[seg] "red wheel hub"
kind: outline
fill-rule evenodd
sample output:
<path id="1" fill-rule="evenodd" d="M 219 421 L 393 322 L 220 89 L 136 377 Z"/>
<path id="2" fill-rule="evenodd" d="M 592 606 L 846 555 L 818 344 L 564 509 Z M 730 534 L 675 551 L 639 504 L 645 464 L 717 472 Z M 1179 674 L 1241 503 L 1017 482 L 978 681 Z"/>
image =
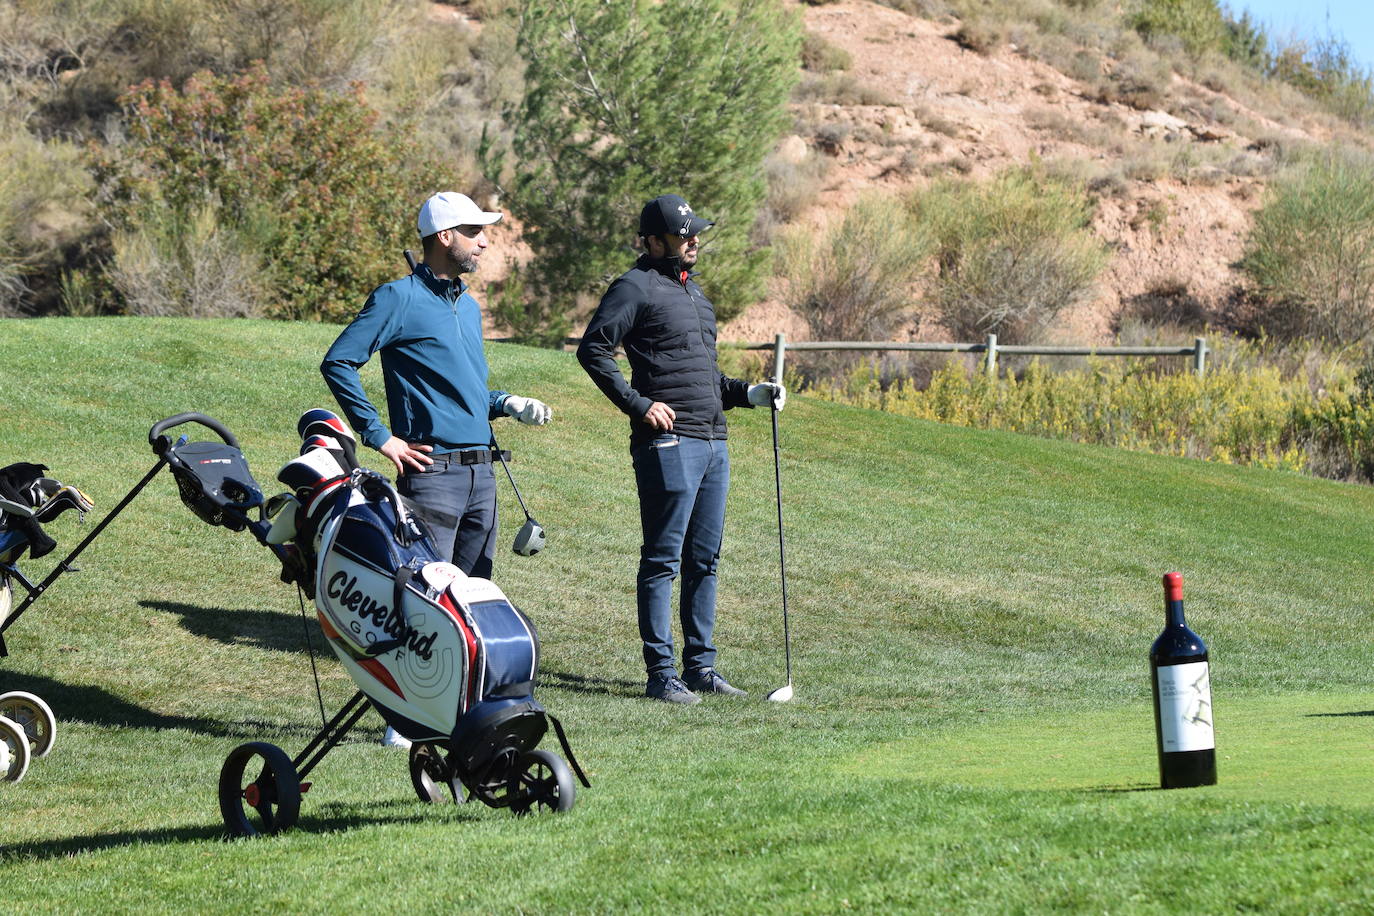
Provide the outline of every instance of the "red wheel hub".
<path id="1" fill-rule="evenodd" d="M 252 807 L 258 807 L 261 802 L 261 791 L 256 782 L 246 787 L 243 791 L 243 797 L 247 804 Z"/>

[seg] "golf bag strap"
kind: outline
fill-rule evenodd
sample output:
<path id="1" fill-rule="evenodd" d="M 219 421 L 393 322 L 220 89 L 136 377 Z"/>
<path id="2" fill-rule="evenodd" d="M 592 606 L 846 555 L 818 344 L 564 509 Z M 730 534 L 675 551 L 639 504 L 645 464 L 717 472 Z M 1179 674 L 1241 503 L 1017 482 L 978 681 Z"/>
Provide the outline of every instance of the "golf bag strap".
<path id="1" fill-rule="evenodd" d="M 577 761 L 568 741 L 563 727 L 557 717 L 546 713 L 547 717 L 551 721 L 562 748 L 572 768 L 585 788 L 591 788 L 591 784 Z"/>
<path id="2" fill-rule="evenodd" d="M 403 602 L 406 588 L 414 576 L 414 570 L 408 566 L 402 566 L 394 573 L 393 596 L 393 609 L 404 617 Z M 370 658 L 392 651 L 405 645 L 406 639 L 393 639 L 373 644 L 368 648 L 367 653 Z"/>

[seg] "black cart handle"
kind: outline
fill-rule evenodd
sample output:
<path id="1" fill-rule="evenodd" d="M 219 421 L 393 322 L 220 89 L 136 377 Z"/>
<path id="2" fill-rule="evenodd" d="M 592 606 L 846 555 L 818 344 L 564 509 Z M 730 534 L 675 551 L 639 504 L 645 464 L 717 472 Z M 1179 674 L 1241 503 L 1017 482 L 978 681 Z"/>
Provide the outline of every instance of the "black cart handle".
<path id="1" fill-rule="evenodd" d="M 155 454 L 162 455 L 171 443 L 163 434 L 166 430 L 188 422 L 195 422 L 208 428 L 217 434 L 229 447 L 238 448 L 237 439 L 223 424 L 211 417 L 197 412 L 185 412 L 164 419 L 154 424 L 148 434 L 149 443 Z"/>

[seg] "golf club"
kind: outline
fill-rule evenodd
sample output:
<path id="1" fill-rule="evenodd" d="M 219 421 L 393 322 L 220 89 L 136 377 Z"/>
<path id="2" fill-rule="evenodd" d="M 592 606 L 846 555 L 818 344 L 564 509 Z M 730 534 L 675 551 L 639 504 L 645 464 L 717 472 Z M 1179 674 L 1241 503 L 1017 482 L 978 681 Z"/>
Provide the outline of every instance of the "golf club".
<path id="1" fill-rule="evenodd" d="M 790 702 L 794 695 L 790 658 L 790 634 L 787 601 L 786 574 L 780 472 L 780 452 L 779 448 L 777 395 L 775 390 L 770 406 L 772 426 L 778 530 L 785 657 L 787 684 L 767 694 L 767 700 L 775 702 Z M 778 376 L 774 376 L 768 381 L 776 383 Z"/>
<path id="2" fill-rule="evenodd" d="M 500 449 L 493 435 L 491 444 L 495 457 L 500 461 L 526 519 L 525 523 L 515 537 L 512 549 L 516 553 L 523 556 L 532 556 L 544 548 L 546 540 L 545 532 L 541 525 L 530 515 L 508 466 L 505 455 Z"/>

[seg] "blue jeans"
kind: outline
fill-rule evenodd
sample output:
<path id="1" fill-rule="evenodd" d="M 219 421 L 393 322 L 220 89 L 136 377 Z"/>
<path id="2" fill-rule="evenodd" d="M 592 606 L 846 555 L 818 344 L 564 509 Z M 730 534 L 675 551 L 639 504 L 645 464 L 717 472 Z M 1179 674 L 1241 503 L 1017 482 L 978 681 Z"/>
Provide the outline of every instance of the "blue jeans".
<path id="1" fill-rule="evenodd" d="M 675 674 L 671 627 L 671 600 L 673 580 L 682 572 L 680 617 L 684 640 L 683 671 L 715 666 L 716 651 L 713 642 L 717 577 L 730 469 L 726 441 L 705 440 L 668 433 L 631 447 L 639 499 L 643 540 L 637 579 L 638 622 L 648 674 Z"/>
<path id="2" fill-rule="evenodd" d="M 498 523 L 494 472 L 491 463 L 467 465 L 458 464 L 458 452 L 433 455 L 434 462 L 423 471 L 410 470 L 397 479 L 397 490 L 417 507 L 418 514 L 428 529 L 439 558 L 451 562 L 468 575 L 491 579 Z"/>

